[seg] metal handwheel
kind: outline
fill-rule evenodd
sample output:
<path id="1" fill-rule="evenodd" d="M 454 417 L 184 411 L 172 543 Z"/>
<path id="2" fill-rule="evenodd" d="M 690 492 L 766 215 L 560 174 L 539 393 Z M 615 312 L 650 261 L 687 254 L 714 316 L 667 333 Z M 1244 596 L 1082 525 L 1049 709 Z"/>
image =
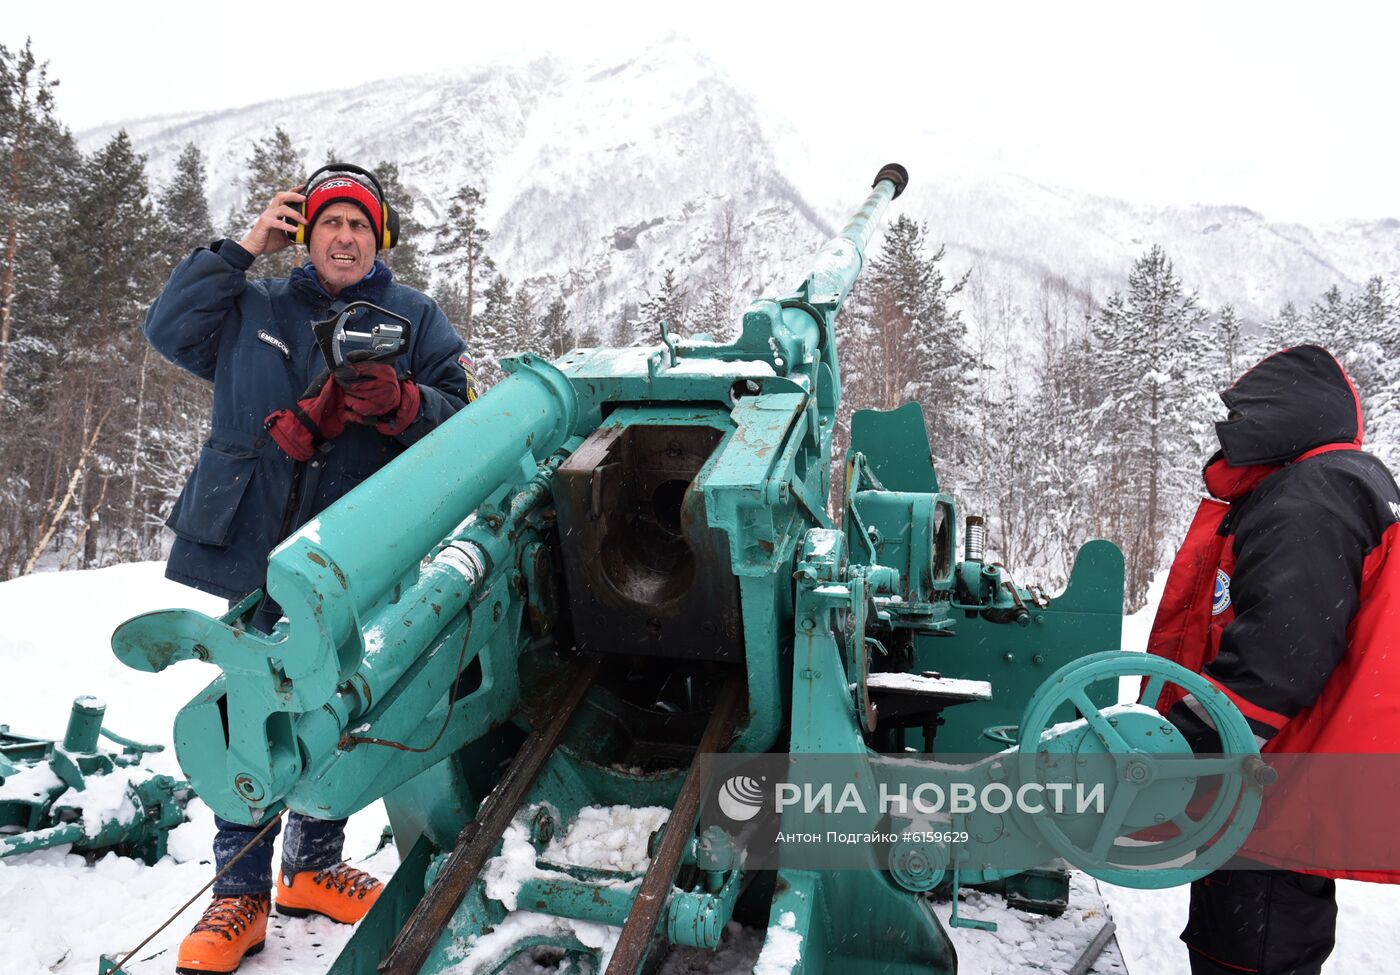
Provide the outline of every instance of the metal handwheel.
<path id="1" fill-rule="evenodd" d="M 1271 770 L 1261 762 L 1255 738 L 1244 718 L 1222 692 L 1200 676 L 1162 658 L 1138 653 L 1112 651 L 1087 656 L 1056 671 L 1031 697 L 1020 723 L 1019 761 L 1022 782 L 1069 782 L 1076 786 L 1103 786 L 1103 812 L 1046 811 L 1031 818 L 1056 853 L 1091 875 L 1125 886 L 1150 889 L 1175 886 L 1201 877 L 1223 865 L 1235 853 L 1253 827 Z M 1218 730 L 1224 752 L 1222 757 L 1197 758 L 1177 730 L 1151 707 L 1170 683 L 1195 696 Z M 1100 708 L 1087 693 L 1094 684 L 1111 680 L 1115 689 L 1123 676 L 1147 678 L 1137 702 Z M 1078 710 L 1081 719 L 1052 726 L 1052 717 L 1066 702 Z M 1201 778 L 1216 778 L 1214 796 L 1193 801 Z"/>

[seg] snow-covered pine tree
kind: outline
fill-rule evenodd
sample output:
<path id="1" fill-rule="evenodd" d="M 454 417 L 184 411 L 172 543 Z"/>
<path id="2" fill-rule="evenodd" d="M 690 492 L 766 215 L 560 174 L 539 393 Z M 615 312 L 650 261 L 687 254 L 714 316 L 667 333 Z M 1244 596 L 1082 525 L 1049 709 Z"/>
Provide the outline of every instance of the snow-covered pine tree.
<path id="1" fill-rule="evenodd" d="M 427 293 L 430 286 L 430 270 L 426 261 L 424 248 L 428 242 L 427 229 L 414 215 L 415 199 L 403 183 L 397 162 L 380 161 L 373 170 L 383 189 L 386 198 L 399 217 L 399 239 L 394 248 L 379 255 L 392 269 L 397 282 Z"/>
<path id="2" fill-rule="evenodd" d="M 1344 341 L 1351 331 L 1351 310 L 1339 286 L 1334 284 L 1309 308 L 1305 321 L 1304 341 L 1325 346 L 1330 342 L 1335 345 L 1340 341 Z"/>
<path id="3" fill-rule="evenodd" d="M 1348 338 L 1353 340 L 1372 341 L 1378 344 L 1386 356 L 1393 356 L 1400 352 L 1400 299 L 1394 287 L 1380 275 L 1370 277 L 1359 293 L 1349 298 L 1347 315 L 1352 333 Z"/>
<path id="4" fill-rule="evenodd" d="M 1154 245 L 1131 269 L 1127 293 L 1115 292 L 1098 314 L 1094 329 L 1103 394 L 1097 425 L 1099 441 L 1113 452 L 1101 490 L 1105 500 L 1106 536 L 1120 541 L 1127 560 L 1127 597 L 1130 605 L 1141 605 L 1154 573 L 1171 549 L 1166 539 L 1178 537 L 1189 501 L 1199 494 L 1197 479 L 1201 465 L 1199 427 L 1211 417 L 1202 417 L 1202 391 L 1213 385 L 1200 329 L 1207 316 L 1193 291 L 1187 293 L 1162 247 Z"/>
<path id="5" fill-rule="evenodd" d="M 1344 366 L 1361 396 L 1365 423 L 1365 443 L 1396 471 L 1393 461 L 1400 459 L 1400 403 L 1396 402 L 1400 389 L 1400 297 L 1381 276 L 1373 276 L 1358 292 L 1342 300 L 1341 326 L 1331 349 Z"/>
<path id="6" fill-rule="evenodd" d="M 539 320 L 538 339 L 541 353 L 552 359 L 558 358 L 575 346 L 573 333 L 569 324 L 570 310 L 561 295 L 551 301 L 544 314 Z"/>
<path id="7" fill-rule="evenodd" d="M 1238 377 L 1246 365 L 1246 345 L 1242 332 L 1243 323 L 1232 304 L 1227 303 L 1221 308 L 1214 321 L 1212 346 L 1216 363 L 1215 376 L 1218 388 L 1222 389 Z"/>
<path id="8" fill-rule="evenodd" d="M 502 378 L 503 374 L 499 366 L 500 357 L 513 351 L 506 346 L 511 340 L 512 313 L 514 299 L 508 278 L 498 273 L 482 295 L 482 308 L 474 317 L 475 336 L 473 350 L 478 368 L 478 376 L 483 392 Z"/>
<path id="9" fill-rule="evenodd" d="M 983 517 L 988 530 L 988 547 L 994 558 L 1022 567 L 1027 564 L 1024 531 L 1034 520 L 1024 517 L 1023 491 L 1027 490 L 1024 437 L 1027 405 L 1022 391 L 1024 363 L 1017 347 L 1018 338 L 1029 327 L 1011 289 L 990 277 L 984 264 L 978 263 L 970 270 L 961 303 L 974 325 L 979 366 L 972 374 L 971 410 L 965 443 L 958 460 L 959 502 L 965 514 Z M 944 470 L 945 478 L 955 472 Z"/>
<path id="10" fill-rule="evenodd" d="M 1308 327 L 1303 317 L 1292 301 L 1286 303 L 1274 319 L 1263 323 L 1259 345 L 1255 350 L 1258 354 L 1252 357 L 1253 361 L 1257 361 L 1272 353 L 1294 345 L 1301 344 L 1308 340 L 1306 334 Z"/>
<path id="11" fill-rule="evenodd" d="M 641 344 L 641 337 L 645 332 L 645 324 L 642 318 L 643 310 L 637 301 L 629 300 L 624 303 L 621 314 L 616 322 L 609 338 L 613 347 L 621 348 Z"/>
<path id="12" fill-rule="evenodd" d="M 837 340 L 842 372 L 843 400 L 833 440 L 833 499 L 841 488 L 851 412 L 863 408 L 892 409 L 914 399 L 922 404 L 929 428 L 931 448 L 945 486 L 958 465 L 946 463 L 961 454 L 966 421 L 972 399 L 972 377 L 976 361 L 966 345 L 966 328 L 959 311 L 950 308 L 948 299 L 962 289 L 966 278 L 947 288 L 940 264 L 945 254 L 942 248 L 929 255 L 926 228 L 902 215 L 890 226 L 866 270 L 858 280 L 837 322 Z"/>
<path id="13" fill-rule="evenodd" d="M 671 336 L 681 336 L 687 334 L 690 303 L 689 288 L 678 278 L 674 267 L 666 267 L 658 286 L 648 293 L 644 300 L 637 306 L 635 314 L 629 321 L 630 338 L 624 345 L 649 345 L 660 341 L 660 326 L 664 321 Z"/>
<path id="14" fill-rule="evenodd" d="M 728 201 L 716 216 L 707 248 L 714 260 L 710 270 L 693 289 L 689 320 L 695 332 L 709 335 L 721 342 L 730 339 L 739 327 L 738 278 L 742 260 L 737 211 L 734 201 Z"/>
<path id="15" fill-rule="evenodd" d="M 163 235 L 155 217 L 144 167 L 145 157 L 135 153 L 125 129 L 120 131 L 104 146 L 84 161 L 71 214 L 72 220 L 62 253 L 64 289 L 70 325 L 91 338 L 96 335 L 133 346 L 140 337 L 139 328 L 134 338 L 125 327 L 135 314 L 137 325 L 144 315 L 145 307 L 161 276 L 155 262 Z M 110 344 L 88 341 L 89 355 L 102 356 Z"/>
<path id="16" fill-rule="evenodd" d="M 950 308 L 947 299 L 961 289 L 963 281 L 946 288 L 940 264 L 945 254 L 942 248 L 929 255 L 926 228 L 902 215 L 889 228 L 867 270 L 857 282 L 856 318 L 861 326 L 841 348 L 844 373 L 852 373 L 866 402 L 851 404 L 856 408 L 893 409 L 912 399 L 924 404 L 934 456 L 940 463 L 953 459 L 961 448 L 964 421 L 970 398 L 974 359 L 966 346 L 966 327 L 959 312 Z"/>
<path id="17" fill-rule="evenodd" d="M 74 442 L 86 444 L 101 426 L 102 434 L 91 451 L 74 510 L 83 518 L 72 526 L 76 541 L 65 563 L 81 545 L 80 566 L 96 564 L 101 546 L 114 547 L 114 554 L 130 555 L 137 547 L 133 538 L 122 534 L 133 526 L 122 511 L 131 495 L 130 479 L 137 476 L 136 449 L 146 412 L 146 344 L 140 327 L 147 307 L 163 279 L 159 258 L 162 234 L 151 204 L 143 156 L 136 154 L 124 129 L 83 163 L 59 260 L 66 331 L 83 339 L 66 348 L 63 401 L 69 408 L 51 414 L 79 427 Z"/>
<path id="18" fill-rule="evenodd" d="M 466 310 L 466 293 L 459 284 L 450 279 L 439 277 L 433 285 L 430 294 L 459 334 L 464 334 L 464 329 L 461 323 L 465 320 Z M 476 356 L 476 349 L 472 348 L 472 355 Z"/>
<path id="19" fill-rule="evenodd" d="M 303 157 L 294 145 L 288 133 L 279 124 L 270 135 L 254 143 L 245 166 L 242 206 L 237 209 L 234 224 L 225 231 L 234 240 L 242 239 L 262 212 L 266 209 L 277 192 L 301 186 L 308 175 Z M 292 247 L 258 258 L 257 276 L 268 277 L 284 276 L 302 261 L 304 252 Z"/>
<path id="20" fill-rule="evenodd" d="M 33 53 L 31 41 L 26 40 L 24 47 L 14 52 L 0 44 L 0 171 L 5 177 L 4 190 L 0 197 L 0 398 L 4 397 L 17 292 L 17 268 L 21 262 L 22 222 L 27 227 L 26 217 L 32 216 L 34 201 L 45 196 L 44 143 L 66 134 L 54 115 L 53 91 L 58 83 L 48 78 L 47 62 L 39 63 Z"/>
<path id="21" fill-rule="evenodd" d="M 1243 323 L 1232 305 L 1227 304 L 1205 324 L 1199 340 L 1202 353 L 1198 382 L 1194 383 L 1195 406 L 1187 411 L 1187 425 L 1195 446 L 1183 453 L 1185 470 L 1189 471 L 1193 462 L 1198 465 L 1220 447 L 1214 425 L 1223 416 L 1224 410 L 1219 394 L 1238 378 L 1240 374 L 1257 360 L 1258 356 L 1251 356 L 1255 346 L 1243 336 Z M 1168 550 L 1175 540 L 1174 536 L 1166 539 Z"/>
<path id="22" fill-rule="evenodd" d="M 1096 515 L 1100 498 L 1096 475 L 1098 445 L 1091 432 L 1090 420 L 1103 392 L 1096 373 L 1091 334 L 1092 302 L 1087 288 L 1075 288 L 1060 277 L 1048 277 L 1041 282 L 1031 320 L 1038 351 L 1032 366 L 1035 381 L 1024 426 L 1036 446 L 1030 471 L 1026 473 L 1026 497 L 1035 498 L 1028 514 L 1039 527 L 1042 557 L 1033 568 L 1047 574 L 1039 580 L 1057 586 L 1067 582 L 1079 546 L 1097 535 Z"/>
<path id="23" fill-rule="evenodd" d="M 171 182 L 160 192 L 157 213 L 160 235 L 158 259 L 172 267 L 197 247 L 209 244 L 214 238 L 214 230 L 206 193 L 207 178 L 203 155 L 194 142 L 186 144 L 177 160 Z"/>
<path id="24" fill-rule="evenodd" d="M 536 315 L 536 301 L 526 286 L 522 285 L 512 297 L 506 316 L 506 328 L 501 343 L 501 356 L 517 354 L 528 351 L 538 353 L 542 351 L 539 341 L 539 327 Z"/>
<path id="25" fill-rule="evenodd" d="M 604 339 L 596 322 L 596 318 L 585 318 L 585 323 L 582 329 L 578 331 L 576 345 L 581 348 L 597 348 L 602 346 Z"/>
<path id="26" fill-rule="evenodd" d="M 1393 475 L 1400 476 L 1400 361 L 1390 359 L 1389 378 L 1370 398 L 1370 407 L 1367 417 L 1367 448 L 1385 463 Z"/>
<path id="27" fill-rule="evenodd" d="M 57 252 L 68 229 L 70 200 L 81 158 L 67 129 L 53 114 L 53 89 L 57 84 L 27 44 L 17 52 L 0 45 L 0 334 L 0 456 L 5 457 L 5 477 L 0 479 L 0 580 L 20 572 L 42 531 L 36 514 L 43 513 L 70 473 L 61 466 L 60 445 L 51 424 L 31 421 L 51 406 L 55 387 L 64 376 L 63 349 L 68 339 L 63 326 Z"/>
<path id="28" fill-rule="evenodd" d="M 463 293 L 460 317 L 454 319 L 468 344 L 476 347 L 482 343 L 476 342 L 475 321 L 478 291 L 487 274 L 494 270 L 494 263 L 485 251 L 491 233 L 482 225 L 481 215 L 486 203 L 483 193 L 474 185 L 464 184 L 451 199 L 445 219 L 437 230 L 432 255 L 444 258 L 439 268 L 450 277 Z"/>

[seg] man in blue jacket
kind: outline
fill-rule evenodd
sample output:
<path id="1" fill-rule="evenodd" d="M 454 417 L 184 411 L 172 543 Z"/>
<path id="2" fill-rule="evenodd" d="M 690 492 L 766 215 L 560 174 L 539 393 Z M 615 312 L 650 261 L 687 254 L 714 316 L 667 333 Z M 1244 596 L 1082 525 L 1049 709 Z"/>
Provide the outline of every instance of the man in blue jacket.
<path id="1" fill-rule="evenodd" d="M 396 219 L 373 176 L 332 167 L 315 175 L 305 192 L 279 191 L 240 243 L 228 238 L 197 250 L 177 266 L 146 318 L 145 333 L 153 348 L 172 362 L 214 385 L 210 435 L 167 523 L 176 535 L 167 565 L 168 578 L 235 601 L 264 585 L 268 554 L 282 539 L 457 412 L 473 397 L 471 363 L 463 343 L 434 301 L 397 282 L 377 252 L 395 242 Z M 298 916 L 314 913 L 352 924 L 366 913 L 381 889 L 377 880 L 340 862 L 345 821 L 319 821 L 289 813 L 277 890 L 278 912 Z M 228 973 L 262 947 L 269 909 L 273 829 L 214 884 L 214 901 L 181 947 L 177 972 Z M 367 301 L 410 321 L 408 349 L 395 363 L 361 362 L 329 373 L 310 326 L 355 301 Z M 308 243 L 309 261 L 280 279 L 250 279 L 248 272 L 258 257 L 290 247 L 297 232 Z M 219 818 L 214 857 L 220 871 L 258 832 Z M 251 625 L 268 631 L 281 613 L 265 599 Z"/>

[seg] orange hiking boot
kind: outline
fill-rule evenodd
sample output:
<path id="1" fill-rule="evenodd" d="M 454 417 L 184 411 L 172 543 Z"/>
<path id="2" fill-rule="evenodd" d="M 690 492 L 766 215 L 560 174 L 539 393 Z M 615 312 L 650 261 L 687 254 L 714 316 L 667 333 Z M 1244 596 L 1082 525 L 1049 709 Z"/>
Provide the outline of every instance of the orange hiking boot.
<path id="1" fill-rule="evenodd" d="M 176 971 L 185 975 L 224 975 L 235 971 L 245 957 L 256 954 L 263 949 L 269 912 L 269 894 L 215 897 L 191 932 L 180 945 Z"/>
<path id="2" fill-rule="evenodd" d="M 289 877 L 284 873 L 279 872 L 276 900 L 276 908 L 279 914 L 295 917 L 319 914 L 341 923 L 352 924 L 362 919 L 377 899 L 383 888 L 381 882 L 367 873 L 342 862 L 332 867 L 318 871 L 304 871 Z"/>

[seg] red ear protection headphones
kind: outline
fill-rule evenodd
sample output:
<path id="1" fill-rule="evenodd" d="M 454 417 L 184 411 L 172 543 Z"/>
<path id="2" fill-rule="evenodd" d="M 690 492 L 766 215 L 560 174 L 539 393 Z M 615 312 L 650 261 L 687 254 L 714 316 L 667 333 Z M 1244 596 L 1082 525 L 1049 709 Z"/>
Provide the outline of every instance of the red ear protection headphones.
<path id="1" fill-rule="evenodd" d="M 311 194 L 318 184 L 332 178 L 337 174 L 347 173 L 364 177 L 371 183 L 378 198 L 381 211 L 382 238 L 379 243 L 380 249 L 389 249 L 397 244 L 399 237 L 399 215 L 386 199 L 381 185 L 372 172 L 352 164 L 331 163 L 313 172 L 305 182 L 303 192 L 307 198 L 299 207 L 302 217 L 308 218 L 307 207 Z M 298 244 L 307 244 L 309 227 L 303 223 L 295 232 L 287 232 L 288 237 Z M 318 181 L 321 174 L 329 174 Z"/>

